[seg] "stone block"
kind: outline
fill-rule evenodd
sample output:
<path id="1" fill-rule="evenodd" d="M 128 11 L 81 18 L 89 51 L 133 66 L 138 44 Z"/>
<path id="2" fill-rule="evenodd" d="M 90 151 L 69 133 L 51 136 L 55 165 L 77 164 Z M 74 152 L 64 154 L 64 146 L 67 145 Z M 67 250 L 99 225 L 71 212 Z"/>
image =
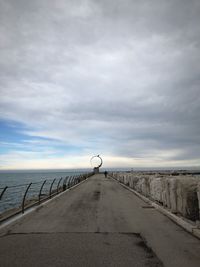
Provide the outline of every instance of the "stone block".
<path id="1" fill-rule="evenodd" d="M 198 201 L 199 215 L 199 220 L 200 218 L 200 180 L 197 185 L 197 193 Z"/>
<path id="2" fill-rule="evenodd" d="M 168 177 L 164 177 L 163 180 L 163 190 L 162 194 L 163 206 L 164 206 L 170 209 L 171 208 L 170 197 L 170 190 L 169 186 L 170 188 L 169 180 L 172 178 Z"/>
<path id="3" fill-rule="evenodd" d="M 177 178 L 177 212 L 183 216 L 193 221 L 199 220 L 199 205 L 197 191 L 198 180 L 194 177 L 186 177 L 181 176 L 180 178 Z"/>
<path id="4" fill-rule="evenodd" d="M 162 178 L 157 178 L 153 176 L 153 177 L 150 178 L 150 197 L 154 200 L 158 201 L 158 202 L 162 203 Z"/>
<path id="5" fill-rule="evenodd" d="M 177 180 L 176 178 L 170 179 L 170 177 L 168 181 L 169 183 L 169 203 L 170 201 L 169 205 L 171 210 L 171 212 L 176 213 L 177 213 Z"/>
<path id="6" fill-rule="evenodd" d="M 135 190 L 145 196 L 149 196 L 150 194 L 150 188 L 149 181 L 149 177 L 141 176 L 139 178 L 138 176 L 137 182 L 135 184 Z"/>
<path id="7" fill-rule="evenodd" d="M 124 184 L 127 186 L 129 186 L 129 178 L 128 174 L 124 174 Z"/>

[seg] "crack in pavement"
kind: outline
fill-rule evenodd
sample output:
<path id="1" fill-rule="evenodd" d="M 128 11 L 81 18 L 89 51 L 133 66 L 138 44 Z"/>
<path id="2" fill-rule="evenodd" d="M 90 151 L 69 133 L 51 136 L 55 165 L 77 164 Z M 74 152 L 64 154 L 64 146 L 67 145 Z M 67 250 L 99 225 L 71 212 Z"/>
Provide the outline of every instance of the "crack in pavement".
<path id="1" fill-rule="evenodd" d="M 93 234 L 98 235 L 96 234 L 109 235 L 133 235 L 139 237 L 141 237 L 140 233 L 128 232 L 66 232 L 68 231 L 62 232 L 63 231 L 59 232 L 16 232 L 18 233 L 12 232 L 14 233 L 10 232 L 4 234 L 6 235 L 2 235 L 1 237 L 9 236 L 20 235 L 48 235 L 65 234 Z"/>

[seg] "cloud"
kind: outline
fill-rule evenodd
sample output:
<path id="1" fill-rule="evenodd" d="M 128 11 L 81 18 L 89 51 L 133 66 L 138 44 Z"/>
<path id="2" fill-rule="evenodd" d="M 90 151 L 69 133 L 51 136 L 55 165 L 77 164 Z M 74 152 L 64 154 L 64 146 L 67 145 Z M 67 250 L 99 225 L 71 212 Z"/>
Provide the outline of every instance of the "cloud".
<path id="1" fill-rule="evenodd" d="M 72 153 L 72 146 L 77 155 L 85 156 L 91 154 L 100 153 L 110 158 L 110 165 L 120 159 L 123 166 L 132 165 L 132 160 L 141 158 L 140 165 L 146 165 L 150 159 L 152 165 L 182 164 L 196 165 L 200 158 L 200 154 L 196 148 L 200 142 L 200 125 L 199 121 L 200 105 L 199 77 L 200 67 L 199 40 L 200 42 L 199 16 L 200 6 L 199 1 L 141 1 L 69 1 L 38 0 L 30 2 L 24 1 L 0 0 L 0 39 L 1 43 L 0 62 L 0 118 L 9 122 L 14 121 L 25 126 L 18 130 L 30 139 L 44 138 L 51 139 L 50 144 L 43 146 L 44 151 L 49 151 L 49 146 L 57 152 L 56 141 Z M 34 148 L 29 146 L 30 153 Z M 35 147 L 40 147 L 36 142 Z M 13 149 L 13 155 L 17 152 Z M 137 159 L 134 163 L 139 164 Z"/>

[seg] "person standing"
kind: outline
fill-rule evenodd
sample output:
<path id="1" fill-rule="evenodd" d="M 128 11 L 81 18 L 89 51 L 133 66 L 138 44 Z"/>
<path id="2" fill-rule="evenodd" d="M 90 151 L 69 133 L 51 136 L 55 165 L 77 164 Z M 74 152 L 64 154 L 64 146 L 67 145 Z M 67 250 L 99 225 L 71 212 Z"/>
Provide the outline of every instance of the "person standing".
<path id="1" fill-rule="evenodd" d="M 106 171 L 104 172 L 105 178 L 107 178 L 108 172 Z"/>

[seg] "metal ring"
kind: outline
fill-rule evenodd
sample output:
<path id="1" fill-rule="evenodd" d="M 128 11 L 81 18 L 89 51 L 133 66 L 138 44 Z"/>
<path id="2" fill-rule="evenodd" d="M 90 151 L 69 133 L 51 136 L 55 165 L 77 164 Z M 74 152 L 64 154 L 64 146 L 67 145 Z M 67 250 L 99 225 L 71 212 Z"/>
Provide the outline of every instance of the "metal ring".
<path id="1" fill-rule="evenodd" d="M 93 156 L 90 160 L 91 165 L 93 168 L 92 163 L 93 158 L 99 158 L 101 162 L 98 167 L 97 165 L 97 168 L 100 168 L 102 166 L 103 162 L 102 157 L 101 159 L 100 155 L 95 155 L 97 156 Z"/>

